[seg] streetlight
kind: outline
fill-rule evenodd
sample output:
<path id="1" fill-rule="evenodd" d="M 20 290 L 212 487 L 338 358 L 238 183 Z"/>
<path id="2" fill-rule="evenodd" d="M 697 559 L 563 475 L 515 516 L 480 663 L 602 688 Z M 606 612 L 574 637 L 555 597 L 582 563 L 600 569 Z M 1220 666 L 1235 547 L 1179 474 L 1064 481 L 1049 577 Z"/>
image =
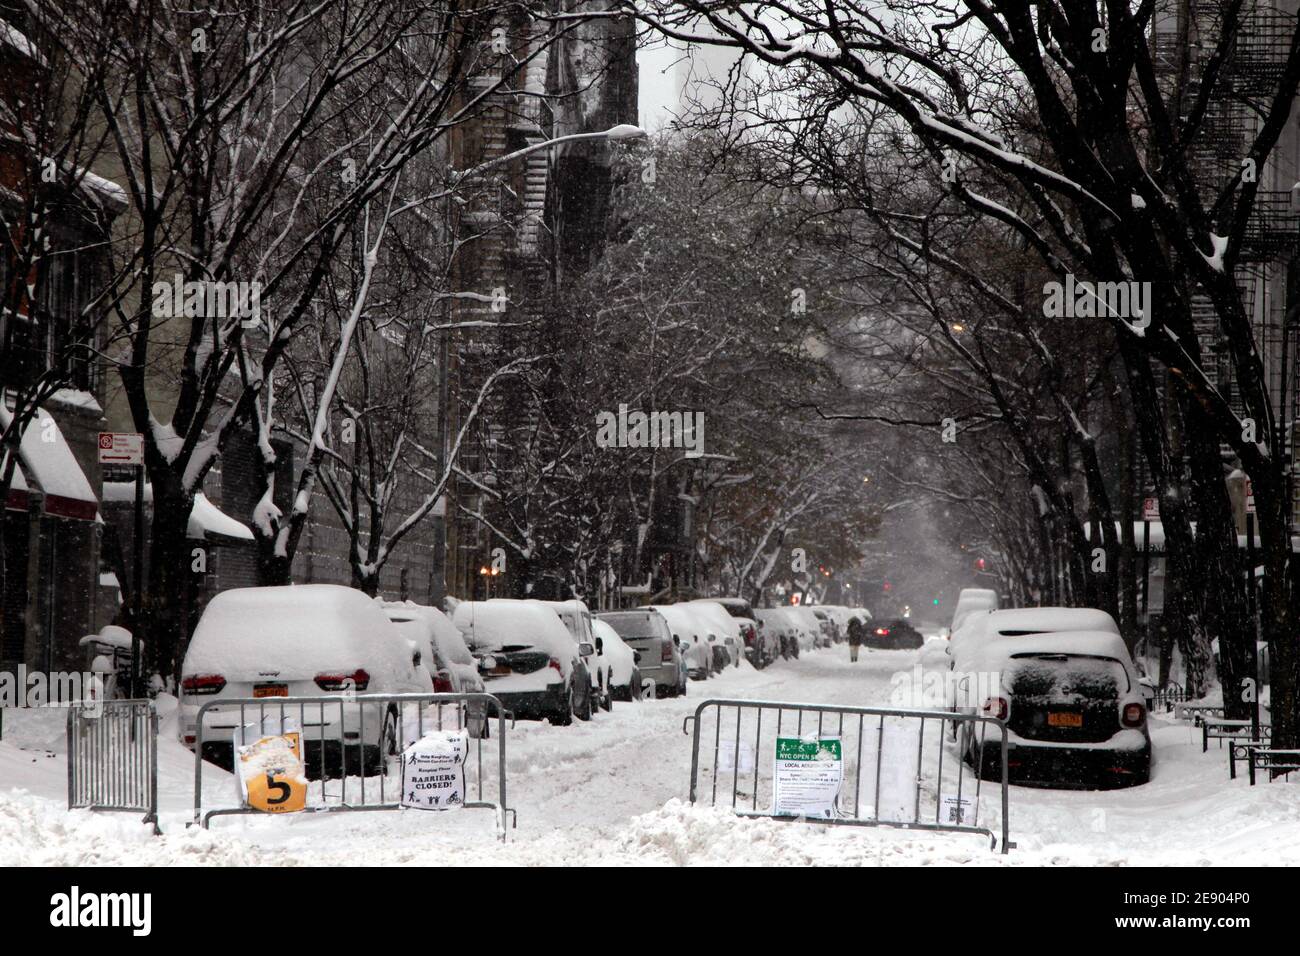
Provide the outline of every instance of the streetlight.
<path id="1" fill-rule="evenodd" d="M 645 129 L 629 124 L 618 124 L 604 131 L 570 134 L 539 142 L 485 162 L 462 172 L 452 172 L 452 180 L 458 184 L 467 178 L 492 168 L 554 146 L 571 142 L 596 140 L 615 141 L 633 141 L 648 138 Z"/>

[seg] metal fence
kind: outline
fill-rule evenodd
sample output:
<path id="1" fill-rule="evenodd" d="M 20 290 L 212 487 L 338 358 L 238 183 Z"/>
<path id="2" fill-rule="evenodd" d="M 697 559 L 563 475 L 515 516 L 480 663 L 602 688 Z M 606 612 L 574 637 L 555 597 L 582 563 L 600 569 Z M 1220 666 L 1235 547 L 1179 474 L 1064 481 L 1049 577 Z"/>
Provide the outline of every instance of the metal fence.
<path id="1" fill-rule="evenodd" d="M 67 721 L 68 809 L 80 808 L 144 813 L 143 822 L 151 823 L 157 833 L 158 786 L 157 781 L 157 744 L 158 718 L 153 701 L 144 699 L 77 702 L 70 705 Z"/>
<path id="2" fill-rule="evenodd" d="M 1150 711 L 1154 713 L 1161 711 L 1167 713 L 1174 710 L 1175 706 L 1191 699 L 1184 687 L 1171 683 L 1156 689 L 1150 702 Z"/>
<path id="3" fill-rule="evenodd" d="M 260 733 L 280 733 L 294 727 L 301 736 L 304 764 L 310 781 L 307 804 L 301 812 L 312 813 L 400 809 L 400 753 L 430 731 L 467 730 L 472 742 L 465 760 L 465 807 L 494 810 L 500 839 L 505 841 L 507 815 L 513 828 L 517 812 L 507 805 L 506 762 L 506 734 L 514 719 L 491 694 L 414 693 L 406 694 L 347 694 L 298 697 L 223 699 L 203 703 L 196 714 L 193 823 L 207 828 L 212 817 L 262 812 L 246 805 L 204 806 L 203 780 L 205 756 L 233 767 L 235 733 L 249 727 Z M 495 746 L 483 744 L 495 735 Z"/>
<path id="4" fill-rule="evenodd" d="M 978 833 L 986 836 L 1005 853 L 1015 845 L 1009 840 L 1009 799 L 1006 727 L 1002 721 L 985 715 L 934 711 L 710 698 L 684 720 L 683 732 L 693 736 L 690 787 L 690 801 L 731 807 L 736 814 L 837 825 L 883 826 L 917 830 Z M 785 759 L 796 745 L 790 741 L 802 741 L 809 748 L 823 741 L 838 741 L 830 755 L 831 763 L 814 770 L 813 790 L 832 791 L 826 781 L 838 777 L 832 805 L 811 812 L 795 809 L 807 771 Z M 988 809 L 980 802 L 991 790 L 1000 814 L 990 825 Z"/>

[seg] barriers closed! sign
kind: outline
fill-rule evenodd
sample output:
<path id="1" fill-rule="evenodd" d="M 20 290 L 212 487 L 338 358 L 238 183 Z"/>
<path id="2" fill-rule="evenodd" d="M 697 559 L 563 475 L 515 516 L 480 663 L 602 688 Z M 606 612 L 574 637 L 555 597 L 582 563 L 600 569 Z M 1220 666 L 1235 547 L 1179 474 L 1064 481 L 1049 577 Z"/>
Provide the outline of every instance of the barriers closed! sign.
<path id="1" fill-rule="evenodd" d="M 452 732 L 432 731 L 410 746 L 402 753 L 402 778 L 401 807 L 428 810 L 443 810 L 460 809 L 464 803 L 465 794 L 464 763 L 468 748 L 468 735 L 464 730 Z"/>
<path id="2" fill-rule="evenodd" d="M 837 803 L 843 780 L 842 744 L 839 737 L 778 737 L 776 742 L 773 813 L 782 816 L 809 816 L 827 819 L 837 816 Z"/>

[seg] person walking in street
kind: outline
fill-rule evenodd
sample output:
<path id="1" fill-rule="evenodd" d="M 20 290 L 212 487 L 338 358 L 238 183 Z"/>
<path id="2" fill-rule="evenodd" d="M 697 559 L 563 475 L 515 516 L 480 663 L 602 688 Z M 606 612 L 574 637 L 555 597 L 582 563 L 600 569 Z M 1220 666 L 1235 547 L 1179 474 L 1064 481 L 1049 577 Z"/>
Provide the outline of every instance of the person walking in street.
<path id="1" fill-rule="evenodd" d="M 851 662 L 857 662 L 859 653 L 859 648 L 863 641 L 865 626 L 860 618 L 856 615 L 851 618 L 848 627 L 848 636 L 850 659 Z"/>

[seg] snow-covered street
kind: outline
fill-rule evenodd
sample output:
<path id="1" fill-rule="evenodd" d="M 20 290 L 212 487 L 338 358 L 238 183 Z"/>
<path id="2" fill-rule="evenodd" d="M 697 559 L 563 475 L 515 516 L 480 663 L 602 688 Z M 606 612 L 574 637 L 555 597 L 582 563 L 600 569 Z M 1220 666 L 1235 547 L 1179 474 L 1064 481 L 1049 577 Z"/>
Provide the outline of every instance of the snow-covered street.
<path id="1" fill-rule="evenodd" d="M 187 826 L 192 804 L 193 757 L 175 740 L 174 715 L 164 720 L 160 740 L 161 838 L 131 815 L 66 810 L 61 711 L 9 711 L 0 756 L 0 865 L 340 865 L 344 864 L 663 865 L 939 864 L 944 865 L 1260 865 L 1300 863 L 1300 812 L 1295 784 L 1228 781 L 1226 750 L 1201 754 L 1200 735 L 1187 724 L 1154 718 L 1155 768 L 1151 784 L 1122 791 L 1074 792 L 1012 787 L 1010 822 L 1015 848 L 1007 857 L 992 851 L 982 837 L 748 820 L 686 803 L 691 747 L 681 723 L 708 696 L 861 705 L 888 704 L 891 675 L 914 666 L 916 651 L 872 651 L 850 665 L 847 648 L 838 645 L 756 672 L 746 664 L 706 683 L 692 683 L 687 699 L 621 703 L 592 721 L 562 728 L 522 720 L 508 738 L 509 803 L 518 810 L 518 825 L 504 845 L 496 840 L 490 813 L 470 810 L 452 814 L 401 812 L 217 818 L 209 831 Z M 234 788 L 230 776 L 205 769 L 214 790 Z"/>

